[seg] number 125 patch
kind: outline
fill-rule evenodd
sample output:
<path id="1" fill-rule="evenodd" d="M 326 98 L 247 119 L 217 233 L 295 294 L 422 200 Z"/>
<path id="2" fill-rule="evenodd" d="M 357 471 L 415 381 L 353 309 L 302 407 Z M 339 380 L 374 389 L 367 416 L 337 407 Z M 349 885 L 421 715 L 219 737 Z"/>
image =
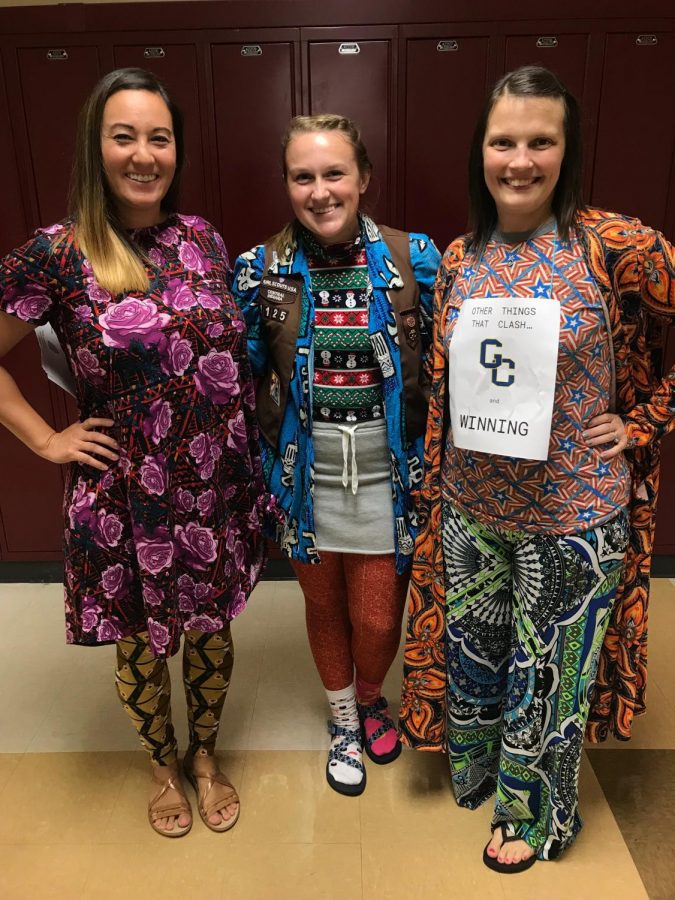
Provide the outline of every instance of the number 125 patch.
<path id="1" fill-rule="evenodd" d="M 264 304 L 266 305 L 261 305 L 261 311 L 266 318 L 273 319 L 282 322 L 286 320 L 289 311 L 278 306 L 273 306 Z"/>

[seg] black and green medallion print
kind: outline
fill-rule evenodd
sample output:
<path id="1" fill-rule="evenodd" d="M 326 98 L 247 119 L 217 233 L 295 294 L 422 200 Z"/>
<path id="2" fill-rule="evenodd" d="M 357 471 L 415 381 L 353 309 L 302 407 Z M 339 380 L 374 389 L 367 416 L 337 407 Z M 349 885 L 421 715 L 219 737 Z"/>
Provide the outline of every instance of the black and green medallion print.
<path id="1" fill-rule="evenodd" d="M 445 501 L 443 507 L 443 542 L 446 583 L 446 657 L 448 676 L 448 741 L 453 788 L 458 804 L 474 809 L 496 792 L 494 823 L 512 822 L 517 832 L 544 859 L 553 859 L 573 841 L 582 825 L 578 810 L 578 777 L 584 732 L 600 649 L 608 625 L 628 540 L 627 520 L 623 512 L 601 525 L 575 535 L 518 532 L 484 525 Z"/>

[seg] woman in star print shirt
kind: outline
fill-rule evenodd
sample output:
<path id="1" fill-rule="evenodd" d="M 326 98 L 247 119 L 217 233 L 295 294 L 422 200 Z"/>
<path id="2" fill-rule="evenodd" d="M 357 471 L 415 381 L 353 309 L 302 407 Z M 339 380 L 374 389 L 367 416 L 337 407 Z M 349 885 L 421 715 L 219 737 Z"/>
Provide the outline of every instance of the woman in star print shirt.
<path id="1" fill-rule="evenodd" d="M 459 804 L 473 809 L 496 794 L 492 837 L 483 851 L 484 864 L 505 874 L 521 871 L 540 859 L 554 859 L 573 842 L 581 827 L 578 805 L 578 774 L 585 727 L 595 741 L 609 732 L 628 738 L 632 716 L 644 710 L 648 579 L 658 474 L 658 440 L 674 426 L 673 373 L 662 380 L 658 371 L 663 324 L 675 314 L 675 263 L 672 246 L 659 233 L 630 218 L 584 207 L 581 198 L 581 133 L 577 103 L 553 74 L 539 67 L 525 67 L 503 77 L 491 93 L 476 130 L 469 162 L 473 232 L 450 245 L 443 259 L 435 296 L 431 395 L 421 502 L 422 525 L 415 547 L 401 712 L 403 741 L 420 749 L 448 749 L 454 794 Z M 525 342 L 510 339 L 512 322 L 522 321 Z M 530 432 L 534 422 L 544 423 L 536 442 Z M 456 389 L 472 377 L 472 392 Z"/>

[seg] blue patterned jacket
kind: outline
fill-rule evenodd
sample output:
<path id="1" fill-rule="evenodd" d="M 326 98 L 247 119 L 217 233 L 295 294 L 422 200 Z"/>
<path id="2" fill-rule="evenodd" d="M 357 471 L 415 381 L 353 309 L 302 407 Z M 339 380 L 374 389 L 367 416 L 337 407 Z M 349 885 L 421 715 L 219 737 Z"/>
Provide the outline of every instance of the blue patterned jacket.
<path id="1" fill-rule="evenodd" d="M 265 273 L 265 245 L 260 245 L 236 258 L 233 276 L 233 294 L 243 313 L 248 327 L 248 349 L 254 376 L 264 377 L 268 364 L 268 350 L 258 297 L 260 284 L 265 275 L 301 276 L 302 300 L 293 367 L 276 447 L 261 435 L 261 455 L 266 481 L 284 515 L 285 523 L 276 536 L 284 552 L 293 559 L 306 563 L 320 561 L 316 546 L 313 505 L 314 451 L 312 436 L 312 410 L 314 307 L 307 261 L 301 244 L 291 248 L 282 259 L 274 255 L 269 268 Z M 397 323 L 388 292 L 402 288 L 403 280 L 377 224 L 362 214 L 361 223 L 372 290 L 369 308 L 369 333 L 381 371 L 385 416 L 390 453 L 396 563 L 398 573 L 404 572 L 410 562 L 417 530 L 417 518 L 410 489 L 420 486 L 422 477 L 423 434 L 409 442 L 406 434 L 405 405 Z M 430 238 L 423 234 L 408 234 L 410 262 L 419 290 L 419 329 L 424 363 L 430 346 L 433 287 L 441 256 Z"/>

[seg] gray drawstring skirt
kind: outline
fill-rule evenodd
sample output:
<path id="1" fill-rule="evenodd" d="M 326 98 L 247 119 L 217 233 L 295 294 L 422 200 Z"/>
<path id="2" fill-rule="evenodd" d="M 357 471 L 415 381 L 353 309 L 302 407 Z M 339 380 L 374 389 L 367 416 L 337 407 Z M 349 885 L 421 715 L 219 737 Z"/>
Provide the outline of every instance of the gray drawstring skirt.
<path id="1" fill-rule="evenodd" d="M 385 420 L 379 419 L 360 423 L 332 423 L 314 422 L 312 431 L 315 455 L 314 515 L 318 550 L 349 553 L 374 554 L 394 553 L 394 530 L 390 459 Z"/>

